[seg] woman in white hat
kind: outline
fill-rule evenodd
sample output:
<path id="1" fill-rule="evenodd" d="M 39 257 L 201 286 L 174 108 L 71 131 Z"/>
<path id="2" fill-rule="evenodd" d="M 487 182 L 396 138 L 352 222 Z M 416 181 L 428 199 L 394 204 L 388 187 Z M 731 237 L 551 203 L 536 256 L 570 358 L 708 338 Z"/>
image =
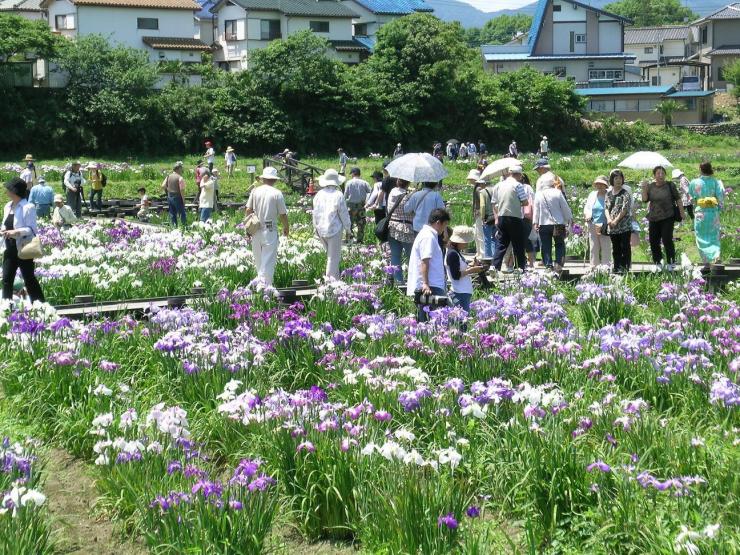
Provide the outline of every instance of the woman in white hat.
<path id="1" fill-rule="evenodd" d="M 225 165 L 227 172 L 229 178 L 233 177 L 234 171 L 236 164 L 237 156 L 236 158 L 235 150 L 232 146 L 228 146 L 225 153 Z"/>
<path id="2" fill-rule="evenodd" d="M 325 277 L 335 279 L 339 279 L 342 239 L 343 231 L 349 231 L 351 224 L 348 208 L 343 194 L 339 187 L 346 179 L 334 169 L 327 169 L 318 181 L 321 189 L 314 197 L 312 219 L 316 234 L 326 250 L 327 258 Z"/>
<path id="3" fill-rule="evenodd" d="M 470 242 L 475 241 L 475 231 L 472 227 L 464 226 L 455 226 L 449 241 L 445 261 L 446 271 L 451 284 L 450 298 L 453 304 L 469 313 L 473 290 L 473 284 L 471 276 L 485 271 L 485 267 L 476 265 L 468 266 L 462 252 Z"/>
<path id="4" fill-rule="evenodd" d="M 590 264 L 592 269 L 601 266 L 611 266 L 611 240 L 608 233 L 606 214 L 606 193 L 609 186 L 608 178 L 602 175 L 597 177 L 593 183 L 593 191 L 589 194 L 584 207 L 584 216 L 589 228 L 590 254 Z"/>
<path id="5" fill-rule="evenodd" d="M 94 162 L 90 162 L 86 167 L 88 171 L 88 179 L 91 185 L 90 200 L 90 208 L 99 210 L 103 210 L 102 199 L 103 189 L 104 185 L 103 180 L 103 175 L 100 169 L 100 165 Z"/>
<path id="6" fill-rule="evenodd" d="M 277 253 L 279 242 L 277 224 L 278 218 L 282 225 L 284 237 L 289 237 L 289 223 L 287 215 L 287 209 L 282 192 L 274 186 L 280 178 L 275 168 L 267 166 L 259 177 L 261 184 L 252 191 L 247 202 L 245 216 L 255 213 L 259 221 L 260 227 L 252 237 L 252 246 L 255 264 L 257 271 L 257 277 L 265 286 L 272 286 L 274 273 L 277 260 Z"/>

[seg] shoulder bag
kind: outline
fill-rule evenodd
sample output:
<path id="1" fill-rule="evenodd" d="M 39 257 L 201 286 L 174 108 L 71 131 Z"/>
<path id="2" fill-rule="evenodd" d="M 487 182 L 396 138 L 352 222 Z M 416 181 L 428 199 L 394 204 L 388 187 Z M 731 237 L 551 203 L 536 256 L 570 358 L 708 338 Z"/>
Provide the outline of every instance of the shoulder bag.
<path id="1" fill-rule="evenodd" d="M 245 217 L 244 224 L 245 230 L 249 236 L 254 236 L 261 228 L 261 224 L 259 218 L 254 211 Z"/>
<path id="2" fill-rule="evenodd" d="M 683 217 L 681 216 L 681 212 L 679 208 L 680 196 L 673 182 L 669 182 L 670 187 L 672 199 L 673 216 L 674 222 L 679 223 L 683 221 Z"/>
<path id="3" fill-rule="evenodd" d="M 399 197 L 385 217 L 380 220 L 376 225 L 374 231 L 375 235 L 381 243 L 387 242 L 389 238 L 389 226 L 391 217 L 408 193 L 405 193 Z"/>
<path id="4" fill-rule="evenodd" d="M 553 224 L 553 233 L 552 235 L 554 238 L 565 237 L 567 234 L 566 226 L 563 224 Z M 552 219 L 552 212 L 548 202 L 544 190 L 542 196 L 542 197 L 547 207 L 549 213 Z"/>

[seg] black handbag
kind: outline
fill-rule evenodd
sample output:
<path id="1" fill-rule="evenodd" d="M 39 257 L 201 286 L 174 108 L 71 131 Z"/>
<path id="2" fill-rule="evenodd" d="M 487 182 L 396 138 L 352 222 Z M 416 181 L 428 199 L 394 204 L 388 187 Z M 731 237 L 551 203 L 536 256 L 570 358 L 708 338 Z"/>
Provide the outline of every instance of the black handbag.
<path id="1" fill-rule="evenodd" d="M 599 234 L 603 236 L 607 236 L 608 234 L 608 224 L 607 222 L 603 222 L 600 227 Z"/>
<path id="2" fill-rule="evenodd" d="M 679 208 L 678 202 L 680 202 L 680 196 L 674 184 L 671 181 L 670 185 L 671 193 L 673 200 L 673 218 L 676 223 L 679 223 L 683 221 L 683 216 L 682 218 L 681 212 Z"/>
<path id="3" fill-rule="evenodd" d="M 406 197 L 408 193 L 404 193 L 394 204 L 389 213 L 376 224 L 374 231 L 375 235 L 381 243 L 387 242 L 389 238 L 389 226 L 391 217 L 399 205 L 402 200 Z"/>

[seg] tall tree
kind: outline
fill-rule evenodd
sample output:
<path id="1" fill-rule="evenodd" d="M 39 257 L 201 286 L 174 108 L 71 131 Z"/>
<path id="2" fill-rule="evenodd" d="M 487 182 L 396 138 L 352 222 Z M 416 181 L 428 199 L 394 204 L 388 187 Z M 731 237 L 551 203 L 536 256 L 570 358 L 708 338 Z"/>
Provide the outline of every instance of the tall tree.
<path id="1" fill-rule="evenodd" d="M 698 15 L 689 8 L 682 6 L 680 0 L 618 0 L 605 6 L 604 10 L 632 19 L 635 26 L 655 26 L 675 24 L 679 24 L 696 19 Z"/>
<path id="2" fill-rule="evenodd" d="M 480 28 L 466 29 L 465 34 L 466 40 L 470 46 L 477 47 L 483 44 L 503 44 L 509 41 L 518 33 L 527 32 L 530 28 L 532 20 L 531 16 L 525 14 L 505 15 L 505 14 L 489 20 Z"/>

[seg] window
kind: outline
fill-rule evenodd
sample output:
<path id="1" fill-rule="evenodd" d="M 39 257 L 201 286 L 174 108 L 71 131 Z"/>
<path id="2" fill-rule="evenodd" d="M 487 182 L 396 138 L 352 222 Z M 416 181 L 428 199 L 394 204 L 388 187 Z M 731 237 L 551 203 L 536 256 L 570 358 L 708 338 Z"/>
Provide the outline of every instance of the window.
<path id="1" fill-rule="evenodd" d="M 587 42 L 587 38 L 586 34 L 575 34 L 575 43 L 578 44 L 584 44 Z"/>
<path id="2" fill-rule="evenodd" d="M 651 54 L 654 52 L 654 48 L 652 47 L 645 47 L 644 50 L 644 54 Z"/>
<path id="3" fill-rule="evenodd" d="M 639 100 L 626 99 L 628 100 L 615 100 L 615 111 L 620 112 L 635 112 L 639 111 Z"/>
<path id="4" fill-rule="evenodd" d="M 329 33 L 329 21 L 309 21 L 309 27 L 312 32 L 319 33 Z"/>
<path id="5" fill-rule="evenodd" d="M 560 6 L 562 5 L 554 4 L 553 5 L 553 12 L 561 12 L 562 7 Z"/>
<path id="6" fill-rule="evenodd" d="M 71 30 L 75 29 L 74 22 L 74 15 L 57 15 L 55 18 L 55 28 L 57 31 L 66 30 Z"/>
<path id="7" fill-rule="evenodd" d="M 590 108 L 592 112 L 614 112 L 614 102 L 609 100 L 602 100 L 598 101 L 592 100 L 590 104 Z"/>
<path id="8" fill-rule="evenodd" d="M 639 112 L 650 112 L 654 111 L 654 110 L 657 105 L 659 101 L 658 99 L 648 99 L 644 100 L 639 100 Z"/>
<path id="9" fill-rule="evenodd" d="M 159 30 L 158 20 L 157 18 L 137 18 L 137 29 L 150 30 Z"/>
<path id="10" fill-rule="evenodd" d="M 261 33 L 260 40 L 272 40 L 281 38 L 280 20 L 260 20 L 260 29 Z"/>
<path id="11" fill-rule="evenodd" d="M 358 24 L 354 24 L 354 35 L 363 36 L 367 36 L 368 34 L 368 27 L 367 23 L 356 23 Z"/>
<path id="12" fill-rule="evenodd" d="M 609 79 L 616 80 L 623 80 L 623 70 L 611 70 L 589 69 L 589 80 Z"/>
<path id="13" fill-rule="evenodd" d="M 659 47 L 659 51 L 660 55 L 663 55 L 664 51 L 664 49 L 663 45 L 660 45 Z"/>
<path id="14" fill-rule="evenodd" d="M 224 29 L 225 39 L 226 41 L 230 41 L 237 40 L 237 20 L 226 20 L 224 24 L 225 25 Z"/>
<path id="15" fill-rule="evenodd" d="M 566 67 L 562 66 L 556 66 L 555 68 L 554 66 L 552 73 L 555 77 L 559 77 L 562 78 L 566 77 L 567 72 Z"/>
<path id="16" fill-rule="evenodd" d="M 158 55 L 159 60 L 164 60 L 166 59 L 166 55 L 165 52 L 159 50 Z"/>
<path id="17" fill-rule="evenodd" d="M 503 73 L 504 71 L 504 64 L 496 64 L 496 73 Z"/>
<path id="18" fill-rule="evenodd" d="M 687 98 L 685 99 L 686 109 L 689 111 L 696 111 L 696 98 Z"/>
<path id="19" fill-rule="evenodd" d="M 660 86 L 661 84 L 661 77 L 659 76 L 652 76 L 651 81 L 651 85 L 654 86 Z"/>
<path id="20" fill-rule="evenodd" d="M 708 26 L 706 26 L 701 29 L 701 44 L 706 45 L 708 42 Z"/>

